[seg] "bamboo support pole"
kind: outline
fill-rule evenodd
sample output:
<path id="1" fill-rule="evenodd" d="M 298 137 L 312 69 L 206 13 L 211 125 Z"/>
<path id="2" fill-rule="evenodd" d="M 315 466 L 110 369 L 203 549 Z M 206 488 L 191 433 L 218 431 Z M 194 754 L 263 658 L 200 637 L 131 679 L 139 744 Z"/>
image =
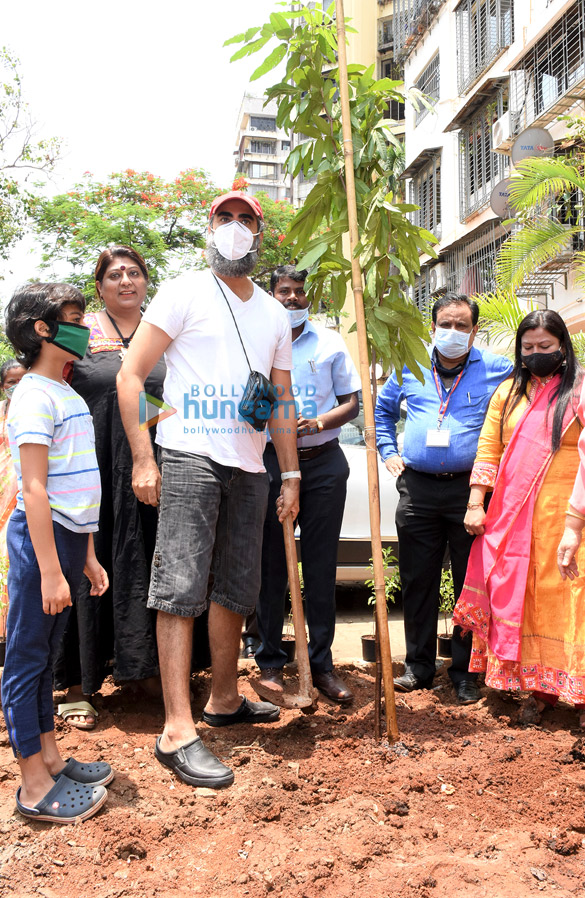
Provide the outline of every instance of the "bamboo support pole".
<path id="1" fill-rule="evenodd" d="M 361 383 L 362 387 L 368 479 L 371 540 L 374 575 L 375 610 L 384 688 L 386 725 L 388 738 L 392 741 L 398 740 L 398 731 L 394 693 L 392 663 L 385 592 L 384 570 L 381 541 L 380 504 L 377 455 L 375 441 L 374 412 L 370 377 L 368 348 L 363 293 L 363 281 L 360 261 L 354 253 L 359 240 L 353 154 L 353 144 L 350 114 L 345 25 L 343 0 L 336 0 L 336 23 L 338 43 L 339 86 L 341 105 L 350 244 L 352 268 L 352 286 L 354 298 Z"/>

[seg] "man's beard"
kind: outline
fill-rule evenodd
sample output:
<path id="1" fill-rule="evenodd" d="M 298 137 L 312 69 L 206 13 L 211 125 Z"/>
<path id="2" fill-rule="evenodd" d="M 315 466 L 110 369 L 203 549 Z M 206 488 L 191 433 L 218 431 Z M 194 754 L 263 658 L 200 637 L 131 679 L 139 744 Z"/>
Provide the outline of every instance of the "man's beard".
<path id="1" fill-rule="evenodd" d="M 241 259 L 232 261 L 224 258 L 213 244 L 213 235 L 208 232 L 206 242 L 206 260 L 211 269 L 218 274 L 225 277 L 242 277 L 249 276 L 253 271 L 257 264 L 259 255 L 257 250 L 253 250 Z"/>

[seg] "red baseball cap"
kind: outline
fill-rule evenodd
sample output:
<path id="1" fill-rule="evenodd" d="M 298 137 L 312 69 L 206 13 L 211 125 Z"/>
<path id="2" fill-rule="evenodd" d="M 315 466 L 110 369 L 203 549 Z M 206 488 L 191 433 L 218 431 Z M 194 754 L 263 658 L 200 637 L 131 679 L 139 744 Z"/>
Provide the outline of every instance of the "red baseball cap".
<path id="1" fill-rule="evenodd" d="M 245 202 L 259 219 L 263 221 L 264 219 L 263 213 L 260 204 L 253 196 L 243 193 L 240 191 L 231 191 L 218 197 L 212 203 L 210 211 L 210 217 L 212 217 L 225 202 L 236 199 Z"/>

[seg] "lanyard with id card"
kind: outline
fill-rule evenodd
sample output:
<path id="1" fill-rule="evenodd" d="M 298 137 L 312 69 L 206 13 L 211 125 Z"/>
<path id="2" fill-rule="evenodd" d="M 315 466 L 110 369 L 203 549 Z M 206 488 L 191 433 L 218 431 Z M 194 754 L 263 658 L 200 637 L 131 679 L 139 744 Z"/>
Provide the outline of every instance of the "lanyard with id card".
<path id="1" fill-rule="evenodd" d="M 458 385 L 463 373 L 462 370 L 450 390 L 446 400 L 443 404 L 441 386 L 435 369 L 433 369 L 433 375 L 440 402 L 437 426 L 435 429 L 428 428 L 426 438 L 426 446 L 433 448 L 448 448 L 450 444 L 450 429 L 442 429 L 442 423 L 445 417 L 450 399 L 455 390 Z"/>

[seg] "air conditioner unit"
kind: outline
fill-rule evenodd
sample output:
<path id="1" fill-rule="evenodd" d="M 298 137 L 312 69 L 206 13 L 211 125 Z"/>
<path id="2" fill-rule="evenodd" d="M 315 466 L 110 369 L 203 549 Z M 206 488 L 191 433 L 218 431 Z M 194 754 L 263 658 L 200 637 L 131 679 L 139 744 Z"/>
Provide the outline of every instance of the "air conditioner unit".
<path id="1" fill-rule="evenodd" d="M 497 153 L 508 154 L 514 141 L 512 123 L 512 115 L 509 109 L 506 113 L 496 120 L 492 127 L 492 151 Z"/>
<path id="2" fill-rule="evenodd" d="M 446 263 L 438 263 L 431 268 L 429 272 L 429 288 L 431 295 L 447 289 L 448 272 Z"/>

